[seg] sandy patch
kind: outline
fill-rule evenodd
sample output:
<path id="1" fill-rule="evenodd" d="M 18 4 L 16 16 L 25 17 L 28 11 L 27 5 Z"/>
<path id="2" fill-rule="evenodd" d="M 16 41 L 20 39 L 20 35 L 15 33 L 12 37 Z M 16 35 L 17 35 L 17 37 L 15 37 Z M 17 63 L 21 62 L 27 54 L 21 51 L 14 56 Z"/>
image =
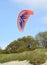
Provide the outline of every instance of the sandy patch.
<path id="1" fill-rule="evenodd" d="M 24 60 L 26 61 L 15 61 L 4 63 L 1 64 L 0 62 L 0 65 L 32 65 L 34 64 L 30 64 L 28 61 Z"/>
<path id="2" fill-rule="evenodd" d="M 3 63 L 1 64 L 0 62 L 0 65 L 32 65 L 34 64 L 30 64 L 28 61 L 24 60 L 26 61 L 14 61 Z M 45 63 L 39 65 L 47 65 L 47 60 Z"/>
<path id="3" fill-rule="evenodd" d="M 47 52 L 44 53 L 47 55 Z"/>

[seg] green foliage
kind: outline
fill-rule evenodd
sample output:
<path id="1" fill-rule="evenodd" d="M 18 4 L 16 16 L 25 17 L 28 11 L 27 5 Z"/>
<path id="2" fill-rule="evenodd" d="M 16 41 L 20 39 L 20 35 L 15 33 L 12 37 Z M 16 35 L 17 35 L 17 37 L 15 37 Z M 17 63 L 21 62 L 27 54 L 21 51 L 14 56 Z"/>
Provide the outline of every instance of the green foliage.
<path id="1" fill-rule="evenodd" d="M 15 40 L 8 45 L 5 50 L 1 50 L 0 48 L 0 54 L 3 53 L 7 53 L 5 54 L 9 53 L 7 54 L 12 53 L 16 53 L 26 51 L 30 51 L 34 50 L 38 48 L 43 48 L 41 47 L 47 48 L 47 32 L 41 32 L 37 34 L 35 40 L 33 37 L 29 36 L 17 39 L 18 40 Z M 31 45 L 31 48 L 28 48 L 28 45 Z"/>
<path id="2" fill-rule="evenodd" d="M 40 46 L 47 48 L 47 31 L 45 32 L 41 32 L 36 35 L 36 39 L 38 40 Z"/>
<path id="3" fill-rule="evenodd" d="M 36 48 L 38 43 L 37 40 L 36 40 L 33 38 L 29 36 L 21 38 L 19 38 L 19 39 L 12 42 L 7 46 L 5 50 L 6 50 L 10 53 L 14 53 L 26 51 L 31 50 Z M 28 47 L 28 46 L 30 43 L 32 47 L 31 48 L 30 50 Z"/>
<path id="4" fill-rule="evenodd" d="M 1 47 L 0 48 L 0 54 L 2 54 L 2 50 L 3 51 Z"/>
<path id="5" fill-rule="evenodd" d="M 44 63 L 46 61 L 46 57 L 44 49 L 35 49 L 37 50 L 23 52 L 22 53 L 10 54 L 0 54 L 0 63 L 11 61 L 20 60 L 18 61 L 27 60 L 32 64 L 35 65 L 38 65 Z"/>
<path id="6" fill-rule="evenodd" d="M 9 54 L 9 51 L 7 50 L 0 50 L 0 54 Z"/>
<path id="7" fill-rule="evenodd" d="M 0 50 L 0 54 L 2 54 L 2 52 L 4 51 Z"/>

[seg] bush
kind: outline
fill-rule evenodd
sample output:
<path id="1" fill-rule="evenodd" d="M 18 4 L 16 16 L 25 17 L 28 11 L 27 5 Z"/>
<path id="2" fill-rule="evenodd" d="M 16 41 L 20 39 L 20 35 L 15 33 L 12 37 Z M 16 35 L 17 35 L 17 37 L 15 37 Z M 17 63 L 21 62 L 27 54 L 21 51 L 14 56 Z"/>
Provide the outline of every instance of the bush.
<path id="1" fill-rule="evenodd" d="M 28 59 L 30 59 L 30 63 L 32 63 L 34 65 L 39 65 L 45 62 L 46 60 L 46 56 L 43 50 L 41 49 L 38 49 L 34 50 L 30 58 Z"/>
<path id="2" fill-rule="evenodd" d="M 44 52 L 43 49 L 35 49 L 37 50 L 23 52 L 22 53 L 10 54 L 0 54 L 0 61 L 1 63 L 6 62 L 10 61 L 8 62 L 18 60 L 20 61 L 24 60 L 28 60 L 31 64 L 35 65 L 39 65 L 45 62 L 46 60 L 45 50 Z"/>
<path id="3" fill-rule="evenodd" d="M 3 52 L 3 50 L 0 50 L 0 54 L 4 53 Z"/>

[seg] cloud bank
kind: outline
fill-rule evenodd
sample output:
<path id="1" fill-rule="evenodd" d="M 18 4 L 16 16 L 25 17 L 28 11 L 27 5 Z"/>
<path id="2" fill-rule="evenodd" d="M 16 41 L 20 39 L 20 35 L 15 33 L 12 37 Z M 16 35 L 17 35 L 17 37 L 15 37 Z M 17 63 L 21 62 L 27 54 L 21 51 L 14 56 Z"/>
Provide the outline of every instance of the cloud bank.
<path id="1" fill-rule="evenodd" d="M 46 8 L 47 6 L 47 0 L 9 0 L 14 3 L 18 3 L 25 4 L 29 6 L 29 5 L 33 7 L 39 7 L 37 6 L 44 8 Z"/>

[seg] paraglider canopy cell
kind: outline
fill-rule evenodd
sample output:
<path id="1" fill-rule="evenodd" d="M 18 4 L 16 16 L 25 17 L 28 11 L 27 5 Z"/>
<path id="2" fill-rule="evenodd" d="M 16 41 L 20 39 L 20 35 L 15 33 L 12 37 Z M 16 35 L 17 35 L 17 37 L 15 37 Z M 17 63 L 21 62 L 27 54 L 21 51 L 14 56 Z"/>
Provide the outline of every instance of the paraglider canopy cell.
<path id="1" fill-rule="evenodd" d="M 18 29 L 22 32 L 23 31 L 28 19 L 30 16 L 31 15 L 33 15 L 35 13 L 31 10 L 23 10 L 19 13 L 17 21 Z"/>

